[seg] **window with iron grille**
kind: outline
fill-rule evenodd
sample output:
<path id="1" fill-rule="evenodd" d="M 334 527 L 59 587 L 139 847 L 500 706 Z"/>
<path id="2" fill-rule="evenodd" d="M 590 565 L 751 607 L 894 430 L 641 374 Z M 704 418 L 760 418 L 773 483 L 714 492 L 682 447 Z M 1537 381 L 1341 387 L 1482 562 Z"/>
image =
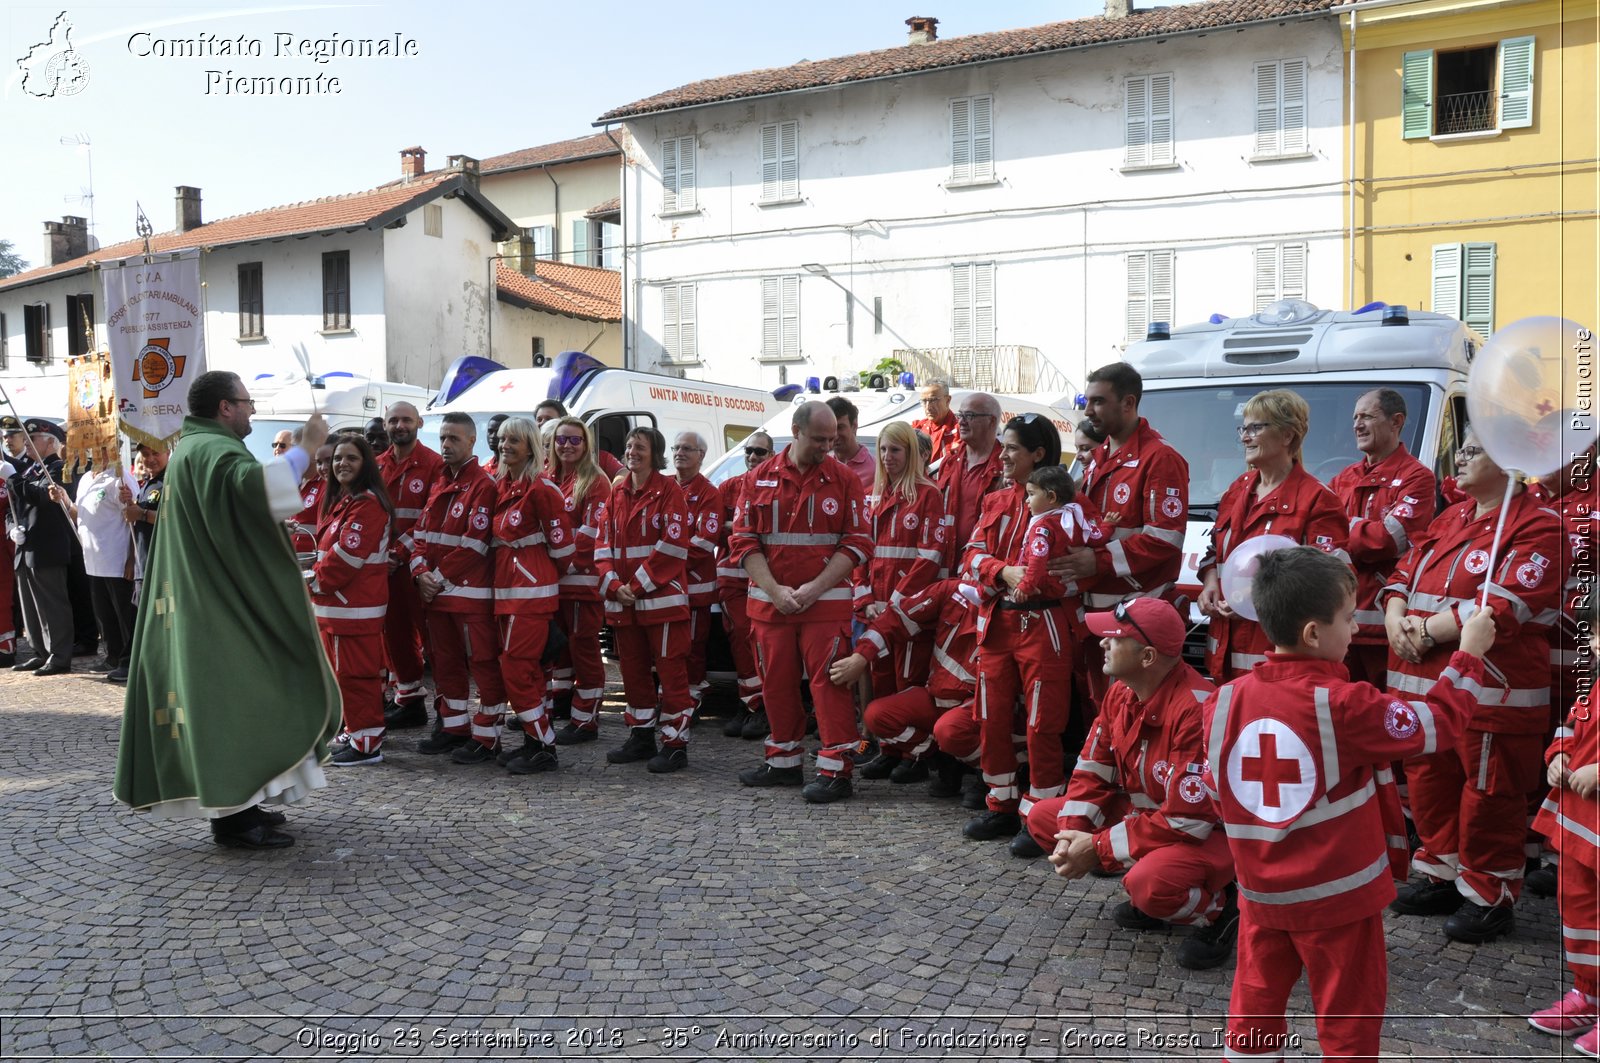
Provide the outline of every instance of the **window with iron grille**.
<path id="1" fill-rule="evenodd" d="M 264 333 L 263 281 L 262 262 L 243 263 L 238 266 L 239 338 L 262 338 Z"/>
<path id="2" fill-rule="evenodd" d="M 1535 69 L 1535 38 L 1528 35 L 1464 49 L 1407 52 L 1402 56 L 1402 137 L 1408 139 L 1495 132 L 1533 125 L 1533 89 Z"/>
<path id="3" fill-rule="evenodd" d="M 351 329 L 351 301 L 349 251 L 326 252 L 322 256 L 323 278 L 323 331 L 347 330 Z"/>

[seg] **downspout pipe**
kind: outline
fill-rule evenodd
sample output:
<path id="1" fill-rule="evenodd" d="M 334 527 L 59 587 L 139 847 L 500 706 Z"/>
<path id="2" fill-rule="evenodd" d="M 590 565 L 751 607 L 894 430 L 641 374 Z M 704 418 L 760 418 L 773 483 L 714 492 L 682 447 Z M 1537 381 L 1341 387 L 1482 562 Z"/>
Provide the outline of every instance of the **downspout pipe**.
<path id="1" fill-rule="evenodd" d="M 623 162 L 620 174 L 619 205 L 619 229 L 622 234 L 623 244 L 622 248 L 619 291 L 622 297 L 622 364 L 624 368 L 633 368 L 634 362 L 632 356 L 634 331 L 637 327 L 636 314 L 630 318 L 629 309 L 630 302 L 636 305 L 637 300 L 629 300 L 629 249 L 627 183 L 627 158 L 624 150 L 613 134 L 609 123 L 603 131 L 622 156 Z"/>

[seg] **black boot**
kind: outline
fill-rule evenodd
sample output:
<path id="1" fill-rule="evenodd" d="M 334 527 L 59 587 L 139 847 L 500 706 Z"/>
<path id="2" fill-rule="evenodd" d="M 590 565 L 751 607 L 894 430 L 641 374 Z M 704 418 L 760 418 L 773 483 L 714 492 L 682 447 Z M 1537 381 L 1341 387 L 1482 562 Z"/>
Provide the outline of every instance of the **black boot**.
<path id="1" fill-rule="evenodd" d="M 960 762 L 946 753 L 940 752 L 933 756 L 933 766 L 934 777 L 929 786 L 929 795 L 936 798 L 948 798 L 959 797 L 962 792 L 962 784 L 965 768 Z"/>
<path id="2" fill-rule="evenodd" d="M 630 729 L 629 737 L 624 744 L 608 752 L 606 758 L 609 764 L 622 764 L 652 759 L 656 754 L 655 733 L 653 727 L 639 727 Z"/>

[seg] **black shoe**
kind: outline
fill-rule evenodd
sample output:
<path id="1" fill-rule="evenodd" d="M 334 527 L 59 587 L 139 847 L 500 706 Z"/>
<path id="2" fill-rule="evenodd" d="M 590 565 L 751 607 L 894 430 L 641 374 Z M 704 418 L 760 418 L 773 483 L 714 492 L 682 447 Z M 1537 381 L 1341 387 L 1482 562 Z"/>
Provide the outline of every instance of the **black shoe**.
<path id="1" fill-rule="evenodd" d="M 1194 928 L 1177 949 L 1176 958 L 1179 966 L 1192 970 L 1207 970 L 1223 965 L 1234 954 L 1239 926 L 1236 886 L 1230 885 L 1227 890 L 1224 906 L 1209 926 Z"/>
<path id="2" fill-rule="evenodd" d="M 928 791 L 930 796 L 937 798 L 952 798 L 961 796 L 965 768 L 958 760 L 941 752 L 934 755 L 933 762 L 934 776 Z"/>
<path id="3" fill-rule="evenodd" d="M 451 759 L 453 763 L 465 765 L 472 765 L 495 762 L 498 752 L 498 745 L 485 745 L 475 739 L 464 743 L 452 752 Z"/>
<path id="4" fill-rule="evenodd" d="M 286 815 L 280 812 L 268 810 L 257 804 L 244 812 L 252 822 L 264 823 L 273 826 L 283 826 L 287 820 Z"/>
<path id="5" fill-rule="evenodd" d="M 540 743 L 531 743 L 523 747 L 506 765 L 508 771 L 513 774 L 523 775 L 543 773 L 557 770 L 559 766 L 556 751 Z"/>
<path id="6" fill-rule="evenodd" d="M 1457 910 L 1465 901 L 1453 881 L 1423 883 L 1406 887 L 1389 906 L 1390 911 L 1404 915 L 1435 915 L 1448 914 Z"/>
<path id="7" fill-rule="evenodd" d="M 745 711 L 740 710 L 731 715 L 724 725 L 722 731 L 724 737 L 736 738 L 741 737 L 745 725 L 751 714 Z"/>
<path id="8" fill-rule="evenodd" d="M 743 786 L 762 788 L 784 786 L 801 786 L 804 780 L 801 767 L 792 767 L 776 768 L 765 762 L 758 767 L 739 774 L 739 780 Z"/>
<path id="9" fill-rule="evenodd" d="M 1115 908 L 1112 916 L 1115 923 L 1124 929 L 1138 931 L 1159 929 L 1167 926 L 1166 921 L 1150 916 L 1139 909 L 1130 901 L 1124 901 Z"/>
<path id="10" fill-rule="evenodd" d="M 496 758 L 496 763 L 503 767 L 508 767 L 513 760 L 543 748 L 543 744 L 531 735 L 524 733 L 524 740 L 522 746 L 514 748 L 508 745 L 506 737 L 501 739 L 500 750 Z"/>
<path id="11" fill-rule="evenodd" d="M 293 836 L 278 830 L 270 824 L 260 822 L 247 826 L 236 827 L 223 832 L 213 831 L 214 842 L 224 847 L 257 850 L 285 848 L 294 845 Z"/>
<path id="12" fill-rule="evenodd" d="M 103 675 L 115 670 L 116 666 L 114 662 L 108 658 L 102 658 L 88 666 L 86 670 L 91 674 Z"/>
<path id="13" fill-rule="evenodd" d="M 129 671 L 128 666 L 117 666 L 117 668 L 106 674 L 106 681 L 118 685 L 123 685 L 127 683 L 129 678 Z"/>
<path id="14" fill-rule="evenodd" d="M 596 741 L 598 737 L 598 729 L 584 729 L 573 723 L 569 722 L 556 732 L 555 741 L 557 745 L 573 745 Z"/>
<path id="15" fill-rule="evenodd" d="M 1556 894 L 1558 881 L 1557 870 L 1554 866 L 1544 865 L 1527 873 L 1524 879 L 1524 889 L 1532 895 L 1545 898 L 1551 897 Z"/>
<path id="16" fill-rule="evenodd" d="M 930 773 L 927 760 L 909 760 L 903 759 L 894 768 L 889 777 L 892 783 L 904 785 L 928 780 Z"/>
<path id="17" fill-rule="evenodd" d="M 864 763 L 860 759 L 856 761 L 857 769 L 863 778 L 876 780 L 889 778 L 902 761 L 898 756 L 888 753 L 879 753 L 876 757 Z"/>
<path id="18" fill-rule="evenodd" d="M 35 676 L 52 676 L 72 673 L 70 661 L 67 662 L 51 662 L 33 671 Z"/>
<path id="19" fill-rule="evenodd" d="M 877 741 L 871 738 L 863 738 L 857 743 L 856 748 L 850 755 L 854 764 L 859 767 L 876 760 L 881 754 Z"/>
<path id="20" fill-rule="evenodd" d="M 687 750 L 681 747 L 675 748 L 664 747 L 647 762 L 647 770 L 652 773 L 661 774 L 666 774 L 680 771 L 688 766 Z"/>
<path id="21" fill-rule="evenodd" d="M 72 657 L 94 657 L 99 651 L 99 646 L 98 641 L 93 643 L 78 643 L 73 646 L 72 651 Z"/>
<path id="22" fill-rule="evenodd" d="M 826 804 L 846 799 L 852 796 L 853 790 L 851 779 L 847 776 L 823 776 L 819 775 L 802 788 L 802 796 L 807 803 Z"/>
<path id="23" fill-rule="evenodd" d="M 1012 838 L 1009 848 L 1012 856 L 1024 859 L 1034 859 L 1044 855 L 1045 851 L 1032 836 L 1025 827 Z"/>
<path id="24" fill-rule="evenodd" d="M 419 753 L 426 755 L 437 755 L 451 752 L 472 741 L 469 735 L 449 733 L 437 726 L 429 737 L 419 741 L 416 748 Z"/>
<path id="25" fill-rule="evenodd" d="M 15 664 L 12 667 L 14 671 L 22 672 L 33 671 L 43 667 L 46 663 L 46 659 L 42 657 L 32 657 L 21 663 Z"/>
<path id="26" fill-rule="evenodd" d="M 741 731 L 741 737 L 748 740 L 765 739 L 771 732 L 770 724 L 766 710 L 762 708 L 746 715 Z"/>
<path id="27" fill-rule="evenodd" d="M 425 698 L 417 697 L 395 702 L 393 709 L 386 709 L 384 715 L 385 727 L 389 729 L 410 729 L 426 726 L 428 722 L 428 715 Z"/>
<path id="28" fill-rule="evenodd" d="M 346 745 L 331 756 L 330 763 L 337 766 L 364 766 L 380 764 L 383 760 L 382 751 L 374 751 L 370 753 L 359 752 L 353 745 Z"/>
<path id="29" fill-rule="evenodd" d="M 14 653 L 0 653 L 0 668 L 7 668 L 14 667 L 16 663 L 16 658 Z"/>
<path id="30" fill-rule="evenodd" d="M 981 772 L 968 777 L 962 783 L 962 807 L 969 810 L 980 811 L 987 808 L 988 785 L 982 779 Z"/>
<path id="31" fill-rule="evenodd" d="M 1013 812 L 989 811 L 967 822 L 961 833 L 970 840 L 991 840 L 1014 836 L 1021 828 L 1021 822 L 1017 814 Z"/>
<path id="32" fill-rule="evenodd" d="M 1511 932 L 1515 926 L 1514 910 L 1509 906 L 1484 907 L 1475 903 L 1467 903 L 1445 920 L 1444 932 L 1447 937 L 1455 941 L 1474 945 L 1484 943 Z"/>
<path id="33" fill-rule="evenodd" d="M 554 697 L 547 711 L 551 719 L 570 719 L 573 696 L 570 692 Z"/>
<path id="34" fill-rule="evenodd" d="M 653 758 L 657 754 L 654 727 L 639 727 L 631 729 L 628 739 L 620 746 L 608 752 L 606 756 L 607 762 L 613 764 L 625 764 Z"/>

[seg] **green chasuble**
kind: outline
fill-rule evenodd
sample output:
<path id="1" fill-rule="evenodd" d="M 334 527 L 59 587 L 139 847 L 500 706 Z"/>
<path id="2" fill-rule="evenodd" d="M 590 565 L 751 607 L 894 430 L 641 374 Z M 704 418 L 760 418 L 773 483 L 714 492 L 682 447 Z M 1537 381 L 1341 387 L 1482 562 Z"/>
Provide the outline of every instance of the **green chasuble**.
<path id="1" fill-rule="evenodd" d="M 296 800 L 322 781 L 320 767 L 341 716 L 340 696 L 319 639 L 309 598 L 287 535 L 269 508 L 266 470 L 234 435 L 215 421 L 189 417 L 169 467 L 136 621 L 114 796 L 136 809 L 173 817 L 216 816 L 265 800 Z"/>

